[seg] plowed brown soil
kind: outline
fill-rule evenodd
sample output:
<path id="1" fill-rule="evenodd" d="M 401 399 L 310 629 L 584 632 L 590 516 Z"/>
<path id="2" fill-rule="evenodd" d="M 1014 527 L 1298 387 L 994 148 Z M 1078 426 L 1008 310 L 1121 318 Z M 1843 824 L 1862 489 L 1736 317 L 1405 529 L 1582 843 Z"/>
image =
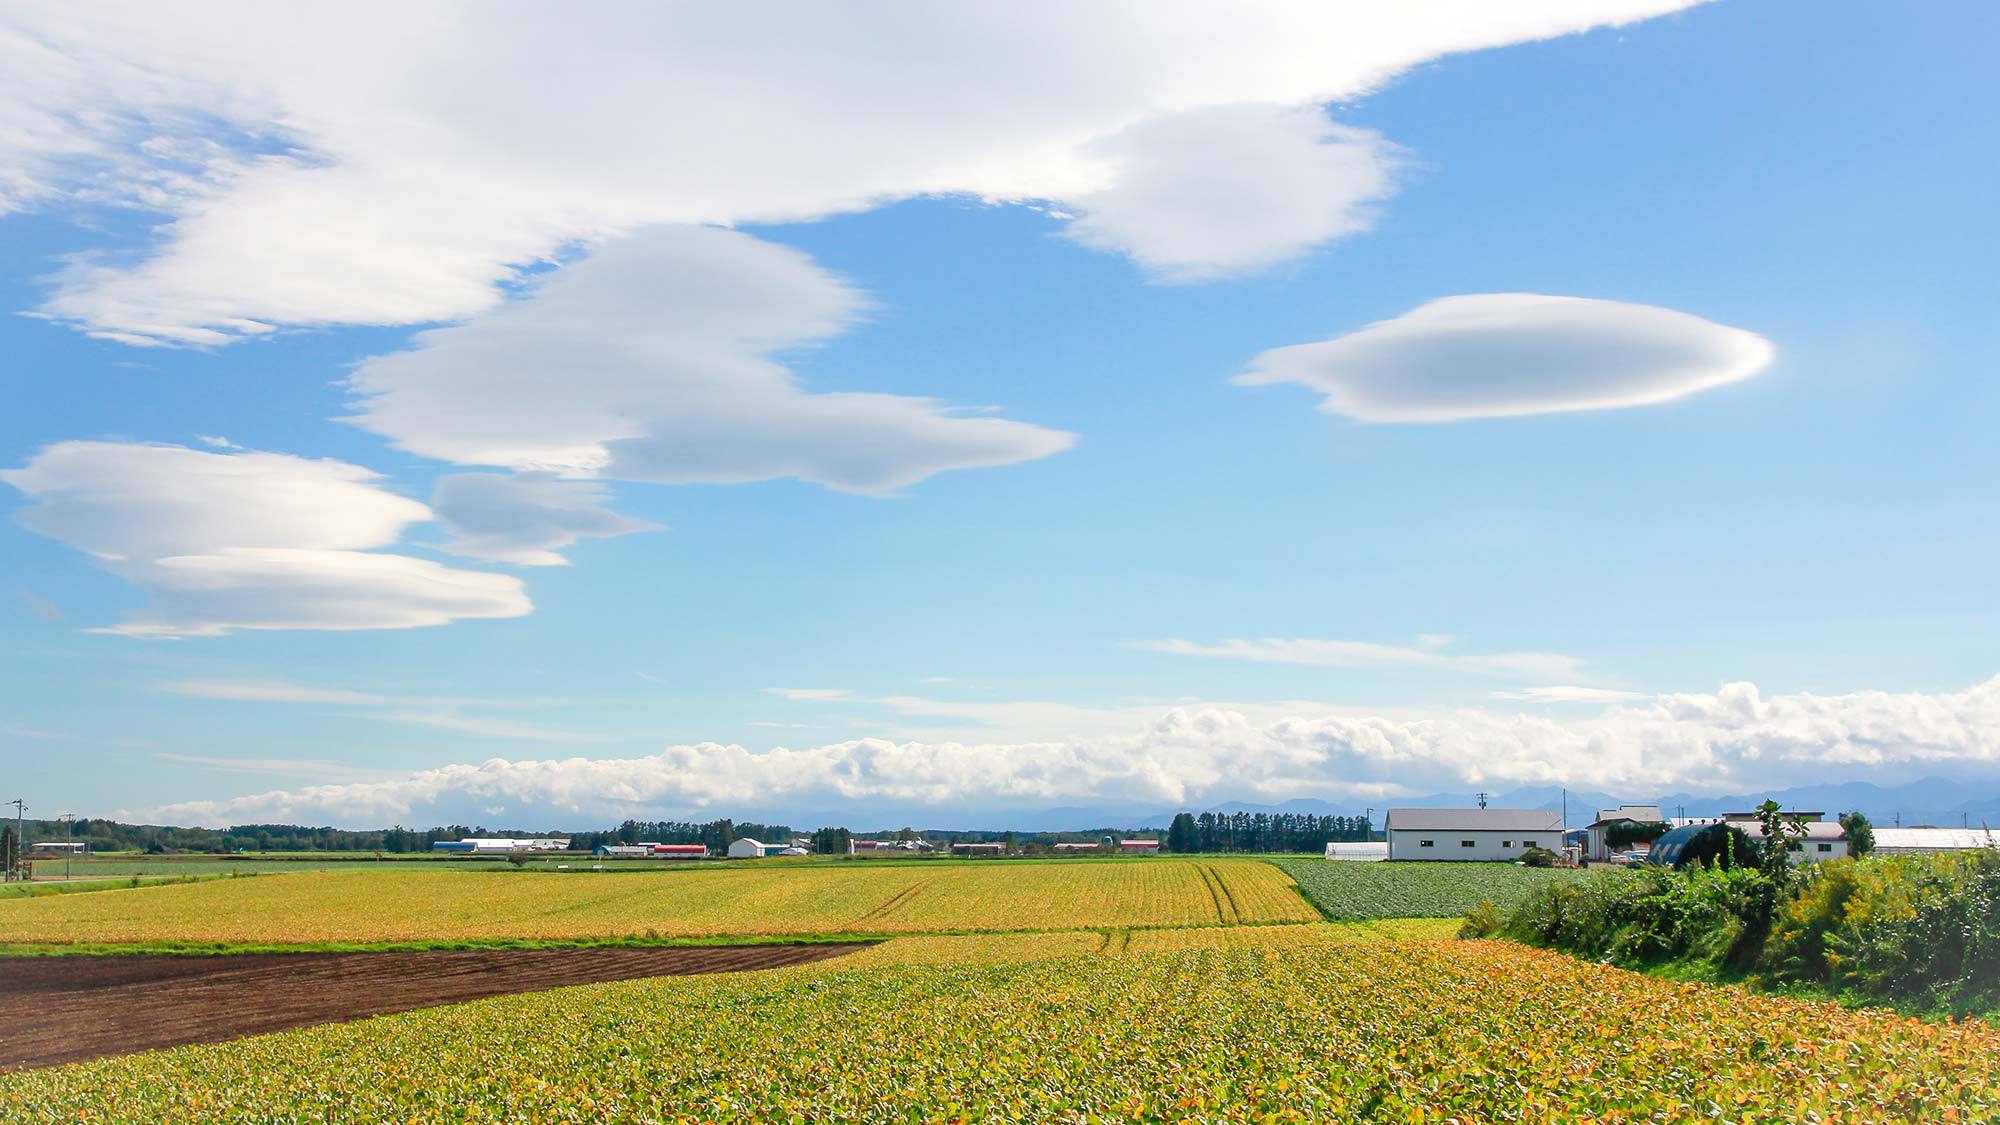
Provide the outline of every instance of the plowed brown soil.
<path id="1" fill-rule="evenodd" d="M 742 971 L 800 964 L 852 952 L 867 943 L 807 943 L 728 946 L 277 954 L 0 957 L 0 991 L 7 1008 L 0 1032 L 0 1072 L 185 1044 L 206 1042 L 511 993 L 639 977 Z"/>

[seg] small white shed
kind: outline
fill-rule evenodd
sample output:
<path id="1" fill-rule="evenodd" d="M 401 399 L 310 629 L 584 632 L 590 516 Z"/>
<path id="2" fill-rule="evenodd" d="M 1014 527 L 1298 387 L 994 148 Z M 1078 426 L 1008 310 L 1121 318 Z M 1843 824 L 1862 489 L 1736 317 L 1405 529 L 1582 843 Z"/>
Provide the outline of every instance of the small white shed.
<path id="1" fill-rule="evenodd" d="M 765 853 L 765 845 L 755 839 L 747 838 L 742 838 L 731 842 L 726 851 L 727 857 L 731 859 L 762 858 Z"/>

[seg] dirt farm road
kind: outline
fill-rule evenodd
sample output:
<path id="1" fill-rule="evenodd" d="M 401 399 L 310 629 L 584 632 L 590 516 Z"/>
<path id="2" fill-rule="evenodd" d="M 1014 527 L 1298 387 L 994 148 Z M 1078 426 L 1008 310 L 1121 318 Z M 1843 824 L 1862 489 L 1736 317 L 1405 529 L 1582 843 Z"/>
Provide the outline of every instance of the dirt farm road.
<path id="1" fill-rule="evenodd" d="M 0 1035 L 0 1072 L 192 1043 L 216 1042 L 255 1034 L 500 995 L 630 978 L 767 969 L 810 962 L 853 952 L 867 943 L 803 943 L 724 946 L 620 947 L 541 950 L 463 950 L 403 952 L 0 957 L 0 995 L 8 999 L 4 1033 Z"/>

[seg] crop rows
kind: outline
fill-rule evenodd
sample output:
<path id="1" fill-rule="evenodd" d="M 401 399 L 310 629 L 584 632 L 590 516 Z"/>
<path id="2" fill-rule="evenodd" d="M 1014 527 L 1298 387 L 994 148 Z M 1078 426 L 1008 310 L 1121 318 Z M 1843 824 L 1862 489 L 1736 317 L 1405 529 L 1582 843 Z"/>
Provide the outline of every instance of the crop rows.
<path id="1" fill-rule="evenodd" d="M 1529 868 L 1508 863 L 1436 863 L 1327 861 L 1322 859 L 1286 858 L 1269 861 L 1290 874 L 1299 888 L 1330 919 L 1338 921 L 1392 918 L 1436 918 L 1461 917 L 1482 900 L 1491 901 L 1504 910 L 1516 904 L 1537 888 L 1552 882 L 1578 878 L 1581 873 L 1573 870 Z"/>
<path id="2" fill-rule="evenodd" d="M 1353 935 L 1338 927 L 1295 926 L 1240 944 L 1251 931 L 1208 929 L 1154 952 L 1135 941 L 1104 954 L 1082 933 L 899 940 L 850 958 L 748 976 L 631 981 L 491 1000 L 359 1022 L 0 1078 L 0 1119 L 57 1122 L 535 1122 L 1382 1121 L 1982 1121 L 2000 1113 L 2000 1034 L 1982 1025 L 1941 1025 L 1649 978 L 1507 943 L 1432 941 L 1326 946 Z"/>
<path id="3" fill-rule="evenodd" d="M 1006 863 L 941 860 L 927 865 L 844 864 L 809 867 L 702 867 L 619 874 L 389 869 L 310 872 L 0 904 L 0 943 L 106 943 L 197 942 L 290 943 L 678 937 L 939 932 L 1319 921 L 1319 916 L 1278 869 L 1252 860 L 1161 860 L 1124 863 Z"/>

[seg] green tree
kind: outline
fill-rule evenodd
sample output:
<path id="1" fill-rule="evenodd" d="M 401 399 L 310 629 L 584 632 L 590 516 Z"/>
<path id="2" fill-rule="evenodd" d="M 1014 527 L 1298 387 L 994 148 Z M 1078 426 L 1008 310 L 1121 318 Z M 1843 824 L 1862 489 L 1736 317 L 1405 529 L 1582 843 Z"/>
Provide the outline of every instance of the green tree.
<path id="1" fill-rule="evenodd" d="M 1186 811 L 1175 815 L 1170 823 L 1166 840 L 1166 849 L 1171 852 L 1180 853 L 1190 853 L 1198 850 L 1198 832 L 1194 816 Z"/>
<path id="2" fill-rule="evenodd" d="M 1858 809 L 1842 814 L 1838 821 L 1846 832 L 1850 854 L 1857 856 L 1865 855 L 1873 850 L 1875 844 L 1872 826 L 1865 813 Z"/>
<path id="3" fill-rule="evenodd" d="M 1683 847 L 1674 862 L 1675 869 L 1706 864 L 1725 869 L 1750 865 L 1757 854 L 1756 845 L 1745 832 L 1733 825 L 1720 823 L 1711 825 L 1694 835 Z"/>

